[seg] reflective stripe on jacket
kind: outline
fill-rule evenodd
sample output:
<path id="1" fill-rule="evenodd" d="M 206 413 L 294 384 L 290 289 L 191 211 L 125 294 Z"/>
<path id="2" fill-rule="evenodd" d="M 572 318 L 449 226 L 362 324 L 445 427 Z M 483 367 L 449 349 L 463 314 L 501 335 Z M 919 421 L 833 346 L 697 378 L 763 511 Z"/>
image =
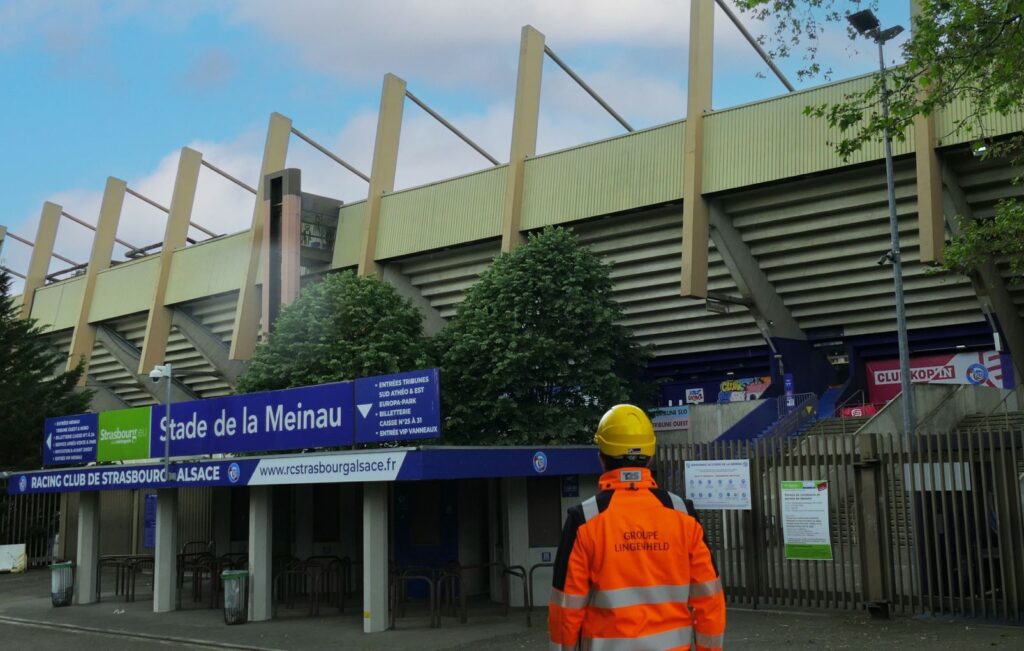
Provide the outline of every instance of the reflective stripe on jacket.
<path id="1" fill-rule="evenodd" d="M 647 468 L 627 468 L 603 473 L 598 484 L 602 492 L 569 510 L 555 564 L 549 611 L 550 649 L 571 651 L 581 639 L 584 651 L 661 651 L 690 649 L 693 642 L 699 651 L 720 650 L 725 627 L 725 603 L 721 583 L 703 536 L 703 529 L 682 498 L 657 488 Z"/>

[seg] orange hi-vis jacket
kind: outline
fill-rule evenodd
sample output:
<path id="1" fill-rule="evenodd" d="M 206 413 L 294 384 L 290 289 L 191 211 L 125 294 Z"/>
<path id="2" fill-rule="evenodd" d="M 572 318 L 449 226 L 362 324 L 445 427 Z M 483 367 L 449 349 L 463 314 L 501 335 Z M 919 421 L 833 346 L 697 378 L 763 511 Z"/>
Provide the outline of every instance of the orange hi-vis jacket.
<path id="1" fill-rule="evenodd" d="M 682 497 L 658 489 L 647 468 L 624 468 L 603 473 L 599 481 L 601 493 L 570 509 L 556 558 L 549 610 L 550 650 L 572 651 L 581 637 L 584 651 L 687 651 L 694 640 L 699 651 L 711 651 L 722 648 L 726 617 L 725 602 L 721 582 L 703 537 L 703 529 Z"/>

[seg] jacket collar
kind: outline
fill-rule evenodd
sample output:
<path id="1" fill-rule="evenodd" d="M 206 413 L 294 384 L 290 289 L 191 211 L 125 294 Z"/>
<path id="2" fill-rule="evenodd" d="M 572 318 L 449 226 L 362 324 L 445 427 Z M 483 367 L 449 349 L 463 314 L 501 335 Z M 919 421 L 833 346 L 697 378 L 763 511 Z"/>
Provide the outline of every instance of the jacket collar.
<path id="1" fill-rule="evenodd" d="M 635 490 L 657 488 L 657 484 L 652 477 L 649 468 L 635 467 L 637 468 L 624 468 L 608 471 L 602 474 L 599 479 L 599 490 Z"/>

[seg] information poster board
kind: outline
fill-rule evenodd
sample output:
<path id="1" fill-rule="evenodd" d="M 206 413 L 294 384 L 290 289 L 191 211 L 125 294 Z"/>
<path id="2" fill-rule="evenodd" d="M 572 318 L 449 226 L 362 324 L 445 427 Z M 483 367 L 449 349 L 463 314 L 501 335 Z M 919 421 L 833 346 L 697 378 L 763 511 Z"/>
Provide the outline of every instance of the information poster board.
<path id="1" fill-rule="evenodd" d="M 781 481 L 781 500 L 785 554 L 786 560 L 833 560 L 831 545 L 829 521 L 828 481 Z"/>
<path id="2" fill-rule="evenodd" d="M 686 497 L 693 501 L 695 508 L 699 510 L 711 509 L 728 510 L 751 510 L 751 503 L 749 459 L 740 460 L 685 461 Z"/>

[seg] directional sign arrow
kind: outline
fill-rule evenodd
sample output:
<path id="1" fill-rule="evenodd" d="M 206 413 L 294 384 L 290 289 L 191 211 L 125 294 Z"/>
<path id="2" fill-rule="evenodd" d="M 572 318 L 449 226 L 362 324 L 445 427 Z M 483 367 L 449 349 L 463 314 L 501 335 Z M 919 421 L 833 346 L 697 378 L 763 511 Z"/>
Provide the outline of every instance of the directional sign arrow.
<path id="1" fill-rule="evenodd" d="M 46 441 L 47 449 L 51 449 L 52 451 L 52 444 L 51 446 L 52 438 L 52 434 L 49 434 L 46 439 Z"/>
<path id="2" fill-rule="evenodd" d="M 366 418 L 369 413 L 373 407 L 373 403 L 366 404 L 358 404 L 357 407 L 363 418 Z"/>

